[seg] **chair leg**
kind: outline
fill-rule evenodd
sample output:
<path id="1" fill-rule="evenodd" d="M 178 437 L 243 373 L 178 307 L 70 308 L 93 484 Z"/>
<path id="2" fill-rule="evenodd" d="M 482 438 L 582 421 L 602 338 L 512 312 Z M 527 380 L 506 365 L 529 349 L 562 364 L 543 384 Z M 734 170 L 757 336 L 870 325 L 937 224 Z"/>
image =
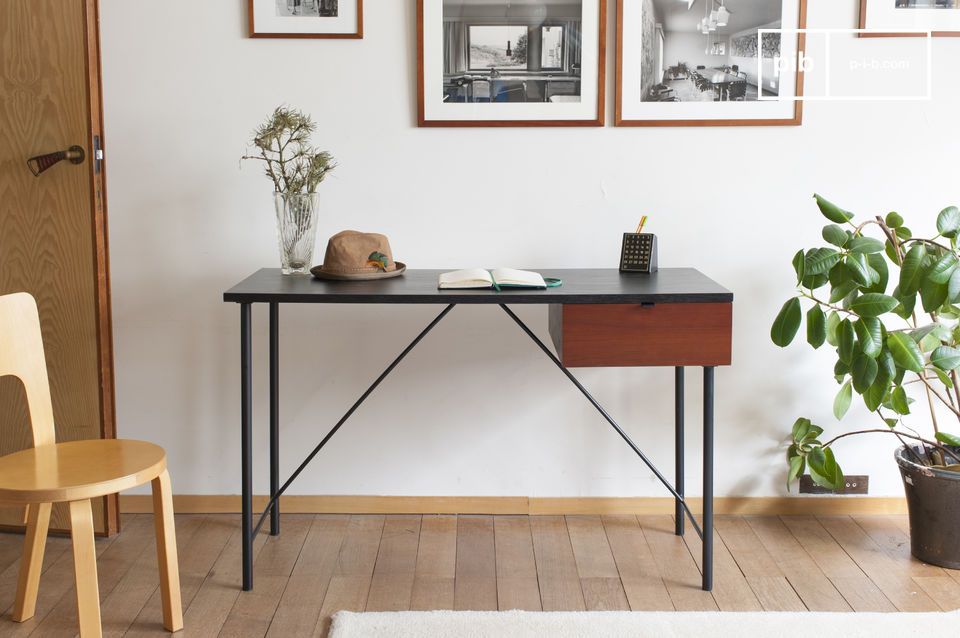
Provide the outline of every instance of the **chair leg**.
<path id="1" fill-rule="evenodd" d="M 16 622 L 24 622 L 34 616 L 40 578 L 52 504 L 46 503 L 27 505 L 27 525 L 24 543 L 24 548 L 12 618 Z"/>
<path id="2" fill-rule="evenodd" d="M 91 504 L 90 500 L 70 501 L 71 534 L 73 549 L 80 634 L 81 638 L 102 638 L 101 625 L 94 531 Z"/>
<path id="3" fill-rule="evenodd" d="M 169 473 L 165 470 L 152 481 L 154 516 L 156 535 L 156 543 L 160 577 L 160 587 L 162 602 L 164 627 L 171 632 L 180 631 L 183 627 L 183 620 L 173 506 Z"/>

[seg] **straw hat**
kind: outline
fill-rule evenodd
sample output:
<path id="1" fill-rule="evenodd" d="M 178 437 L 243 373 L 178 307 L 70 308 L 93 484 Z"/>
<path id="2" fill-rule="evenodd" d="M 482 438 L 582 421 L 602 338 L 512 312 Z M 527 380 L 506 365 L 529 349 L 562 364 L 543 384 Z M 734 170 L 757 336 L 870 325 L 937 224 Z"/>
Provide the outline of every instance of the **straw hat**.
<path id="1" fill-rule="evenodd" d="M 383 234 L 369 233 L 348 230 L 338 233 L 329 239 L 323 264 L 310 269 L 316 278 L 332 280 L 368 280 L 388 278 L 401 275 L 406 269 L 405 264 L 394 261 L 388 239 Z"/>

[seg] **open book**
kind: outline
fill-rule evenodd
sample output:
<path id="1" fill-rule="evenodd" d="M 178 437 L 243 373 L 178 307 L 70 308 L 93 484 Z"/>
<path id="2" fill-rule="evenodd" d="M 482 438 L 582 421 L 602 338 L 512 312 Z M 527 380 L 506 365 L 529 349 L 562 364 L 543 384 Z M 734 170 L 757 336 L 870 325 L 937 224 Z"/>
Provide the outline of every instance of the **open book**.
<path id="1" fill-rule="evenodd" d="M 439 289 L 480 289 L 523 288 L 544 289 L 555 286 L 560 285 L 561 281 L 554 279 L 545 280 L 539 273 L 506 268 L 499 268 L 488 271 L 484 269 L 477 268 L 456 271 L 441 274 L 439 278 Z"/>

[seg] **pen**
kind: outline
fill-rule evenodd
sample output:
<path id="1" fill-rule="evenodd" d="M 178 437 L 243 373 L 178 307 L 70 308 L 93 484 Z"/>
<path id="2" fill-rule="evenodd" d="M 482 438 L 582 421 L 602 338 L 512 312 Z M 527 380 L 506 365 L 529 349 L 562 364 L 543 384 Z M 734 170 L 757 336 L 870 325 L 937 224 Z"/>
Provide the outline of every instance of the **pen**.
<path id="1" fill-rule="evenodd" d="M 640 234 L 642 231 L 647 221 L 648 217 L 649 216 L 645 215 L 641 218 L 635 233 L 636 234 Z"/>

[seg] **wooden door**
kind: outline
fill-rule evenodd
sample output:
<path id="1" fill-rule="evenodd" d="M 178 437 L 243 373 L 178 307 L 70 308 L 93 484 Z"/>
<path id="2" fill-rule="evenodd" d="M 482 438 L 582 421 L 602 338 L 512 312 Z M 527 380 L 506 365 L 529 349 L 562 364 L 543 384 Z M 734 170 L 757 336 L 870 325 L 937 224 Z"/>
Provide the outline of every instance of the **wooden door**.
<path id="1" fill-rule="evenodd" d="M 111 437 L 115 435 L 104 172 L 95 152 L 102 142 L 102 127 L 97 0 L 1 0 L 0 5 L 0 294 L 26 290 L 37 298 L 46 352 L 58 441 Z M 6 454 L 32 445 L 20 382 L 8 376 L 0 380 L 0 454 Z M 36 177 L 28 168 L 26 159 L 75 146 L 83 147 L 85 158 L 79 165 L 63 160 Z M 119 528 L 116 497 L 94 500 L 96 532 L 111 534 Z M 22 511 L 0 508 L 0 527 L 20 526 Z M 52 529 L 68 530 L 69 512 L 61 507 L 55 508 Z"/>

